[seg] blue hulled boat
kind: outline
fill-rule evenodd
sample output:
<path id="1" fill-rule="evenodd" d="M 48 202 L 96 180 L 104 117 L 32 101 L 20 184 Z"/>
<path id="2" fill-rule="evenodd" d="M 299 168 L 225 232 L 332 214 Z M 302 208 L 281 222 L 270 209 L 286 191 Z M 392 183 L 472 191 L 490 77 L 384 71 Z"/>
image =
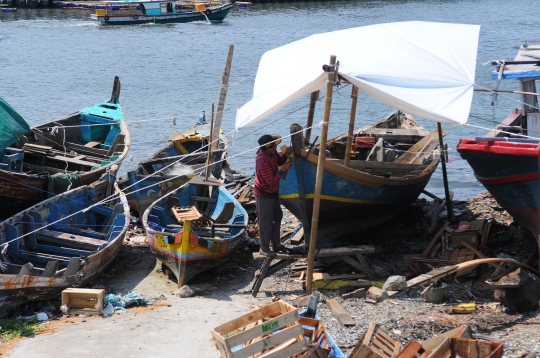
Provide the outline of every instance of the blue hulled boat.
<path id="1" fill-rule="evenodd" d="M 200 174 L 204 169 L 207 161 L 210 132 L 210 124 L 199 124 L 181 133 L 176 133 L 169 138 L 170 143 L 144 161 L 140 162 L 135 170 L 128 172 L 126 176 L 121 177 L 119 181 L 120 188 L 126 191 L 130 207 L 141 215 L 155 201 L 188 181 L 196 175 Z M 214 163 L 210 172 L 216 178 L 225 178 L 224 168 L 229 168 L 226 159 L 228 144 L 226 137 L 220 133 L 218 147 L 212 152 Z"/>
<path id="2" fill-rule="evenodd" d="M 414 121 L 412 117 L 397 111 L 377 123 L 359 129 L 354 132 L 354 154 L 347 165 L 344 164 L 344 156 L 347 149 L 347 134 L 339 136 L 328 141 L 320 205 L 318 246 L 331 245 L 334 240 L 343 235 L 386 222 L 399 214 L 415 201 L 427 184 L 439 161 L 432 153 L 438 143 L 438 137 L 435 137 L 423 147 L 425 152 L 411 161 L 401 161 L 400 157 L 417 143 L 428 136 L 428 132 Z M 282 204 L 300 220 L 305 228 L 304 235 L 308 235 L 311 223 L 319 147 L 306 144 L 300 126 L 294 124 L 291 129 L 294 154 L 291 158 L 293 164 L 285 177 L 281 179 L 279 195 Z M 376 143 L 384 143 L 384 147 L 378 148 Z M 376 154 L 379 148 L 381 156 Z"/>
<path id="3" fill-rule="evenodd" d="M 540 110 L 538 106 L 537 87 L 537 81 L 540 77 L 540 45 L 525 42 L 521 47 L 514 61 L 494 61 L 493 64 L 498 66 L 497 70 L 492 72 L 492 78 L 500 80 L 515 79 L 519 81 L 522 101 L 522 106 L 514 110 L 493 130 L 484 137 L 473 139 L 461 139 L 458 144 L 457 150 L 473 169 L 476 177 L 494 197 L 501 207 L 510 213 L 516 222 L 531 231 L 537 241 L 540 234 L 540 153 L 539 149 L 540 119 Z"/>
<path id="4" fill-rule="evenodd" d="M 187 183 L 174 190 L 152 204 L 144 213 L 142 220 L 152 252 L 162 262 L 164 270 L 171 279 L 174 274 L 178 281 L 178 287 L 182 286 L 197 274 L 222 264 L 233 254 L 239 244 L 248 222 L 248 215 L 245 210 L 231 194 L 215 179 L 196 176 Z"/>
<path id="5" fill-rule="evenodd" d="M 112 94 L 110 100 L 98 103 L 71 114 L 31 128 L 30 129 L 22 117 L 8 104 L 0 98 L 0 117 L 2 124 L 2 134 L 0 141 L 0 217 L 7 218 L 49 197 L 80 186 L 89 185 L 100 179 L 106 173 L 109 179 L 109 194 L 111 191 L 120 165 L 127 155 L 130 144 L 130 135 L 119 100 L 121 87 L 119 78 L 115 77 Z"/>
<path id="6" fill-rule="evenodd" d="M 234 4 L 229 2 L 224 2 L 221 4 L 207 7 L 203 4 L 195 4 L 189 8 L 183 8 L 178 9 L 175 0 L 153 0 L 151 1 L 109 1 L 104 4 L 104 9 L 97 9 L 91 14 L 91 18 L 100 22 L 101 25 L 127 25 L 151 23 L 181 23 L 197 21 L 223 22 L 229 11 L 233 8 Z"/>
<path id="7" fill-rule="evenodd" d="M 111 205 L 94 205 L 108 196 L 109 180 L 102 180 L 87 186 L 83 186 L 53 197 L 31 207 L 0 223 L 0 244 L 8 249 L 0 253 L 2 268 L 0 272 L 0 317 L 22 304 L 35 300 L 45 300 L 55 298 L 66 288 L 74 286 L 83 286 L 93 280 L 107 268 L 115 258 L 121 247 L 130 222 L 129 208 L 125 197 L 115 185 L 116 196 Z"/>

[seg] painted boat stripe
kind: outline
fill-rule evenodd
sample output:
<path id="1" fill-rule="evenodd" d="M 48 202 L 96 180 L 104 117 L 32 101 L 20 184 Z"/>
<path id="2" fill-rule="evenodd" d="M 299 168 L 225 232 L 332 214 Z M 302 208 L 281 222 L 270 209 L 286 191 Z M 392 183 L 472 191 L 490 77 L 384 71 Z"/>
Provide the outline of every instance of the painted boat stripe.
<path id="1" fill-rule="evenodd" d="M 535 180 L 539 179 L 538 171 L 534 173 L 525 174 L 496 178 L 484 178 L 477 176 L 476 177 L 482 184 L 487 185 L 498 185 L 517 182 Z"/>
<path id="2" fill-rule="evenodd" d="M 334 196 L 325 195 L 321 195 L 321 199 L 331 201 L 350 203 L 364 204 L 371 205 L 389 204 L 396 203 L 401 202 L 396 200 L 394 201 L 385 201 L 363 200 L 346 198 Z M 299 197 L 299 194 L 295 193 L 296 194 L 281 195 L 279 199 L 294 199 Z M 315 194 L 307 194 L 306 197 L 308 199 L 313 199 Z"/>

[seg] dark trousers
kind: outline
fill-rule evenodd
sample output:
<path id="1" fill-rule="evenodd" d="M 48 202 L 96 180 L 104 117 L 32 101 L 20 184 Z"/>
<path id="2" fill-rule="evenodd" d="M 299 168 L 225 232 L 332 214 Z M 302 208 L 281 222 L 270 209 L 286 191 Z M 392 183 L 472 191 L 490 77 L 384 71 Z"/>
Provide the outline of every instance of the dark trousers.
<path id="1" fill-rule="evenodd" d="M 257 215 L 259 226 L 259 230 L 260 246 L 263 251 L 269 250 L 270 242 L 273 245 L 277 245 L 281 244 L 280 233 L 281 222 L 283 215 L 278 198 L 269 198 L 256 195 L 255 194 Z"/>

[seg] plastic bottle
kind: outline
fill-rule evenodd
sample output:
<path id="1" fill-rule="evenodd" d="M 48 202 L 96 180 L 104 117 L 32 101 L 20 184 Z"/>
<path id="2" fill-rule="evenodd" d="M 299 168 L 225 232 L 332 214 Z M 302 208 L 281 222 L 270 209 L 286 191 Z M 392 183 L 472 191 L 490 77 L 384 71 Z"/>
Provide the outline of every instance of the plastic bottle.
<path id="1" fill-rule="evenodd" d="M 308 302 L 307 308 L 305 316 L 310 318 L 314 318 L 316 313 L 317 304 L 319 299 L 320 293 L 317 291 L 313 291 Z"/>

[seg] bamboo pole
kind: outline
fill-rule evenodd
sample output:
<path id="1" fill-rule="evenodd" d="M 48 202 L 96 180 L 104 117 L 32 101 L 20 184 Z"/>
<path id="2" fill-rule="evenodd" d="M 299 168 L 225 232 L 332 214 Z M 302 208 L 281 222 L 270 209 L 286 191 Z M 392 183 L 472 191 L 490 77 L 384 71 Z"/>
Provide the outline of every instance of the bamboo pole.
<path id="1" fill-rule="evenodd" d="M 320 93 L 320 91 L 316 91 L 311 93 L 310 102 L 310 104 L 306 126 L 305 138 L 305 142 L 308 143 L 310 142 L 311 130 L 312 124 L 313 126 L 313 121 L 315 112 L 316 102 L 318 100 Z"/>
<path id="2" fill-rule="evenodd" d="M 222 77 L 222 82 L 215 121 L 212 133 L 213 142 L 211 142 L 211 147 L 208 149 L 213 152 L 217 148 L 219 140 L 219 132 L 220 132 L 223 113 L 228 86 L 229 77 L 232 63 L 232 59 L 234 50 L 234 45 L 231 44 L 229 47 L 228 55 Z M 210 164 L 214 161 L 212 157 Z"/>
<path id="3" fill-rule="evenodd" d="M 214 103 L 212 103 L 211 110 L 211 119 L 213 122 L 214 118 Z"/>
<path id="4" fill-rule="evenodd" d="M 319 214 L 320 199 L 322 188 L 327 139 L 328 129 L 328 125 L 332 100 L 333 89 L 336 78 L 336 56 L 332 55 L 330 58 L 330 65 L 325 68 L 328 74 L 327 77 L 327 83 L 325 105 L 323 115 L 323 121 L 321 131 L 317 170 L 314 196 L 313 203 L 313 209 L 311 230 L 309 246 L 307 274 L 306 281 L 307 294 L 311 294 L 312 290 L 312 284 L 314 260 L 317 241 Z"/>
<path id="5" fill-rule="evenodd" d="M 449 221 L 452 221 L 454 219 L 452 199 L 450 196 L 449 191 L 447 174 L 446 165 L 446 153 L 444 147 L 442 132 L 442 127 L 440 122 L 437 122 L 439 139 L 439 145 L 441 152 L 441 161 L 443 176 L 443 180 L 445 192 L 446 204 L 447 211 L 448 215 L 447 216 Z"/>
<path id="6" fill-rule="evenodd" d="M 348 135 L 347 140 L 345 156 L 344 161 L 344 166 L 347 167 L 349 166 L 351 146 L 352 146 L 352 140 L 354 129 L 355 120 L 357 104 L 358 92 L 358 88 L 355 86 L 353 86 L 351 96 L 352 100 L 350 118 Z"/>
<path id="7" fill-rule="evenodd" d="M 205 181 L 207 181 L 210 173 L 210 167 L 212 166 L 213 160 L 212 155 L 213 151 L 211 150 L 211 146 L 207 146 L 207 156 L 205 174 Z M 210 131 L 208 143 L 212 143 L 212 140 L 213 136 L 212 136 L 214 125 L 214 120 L 212 116 L 210 126 Z"/>

